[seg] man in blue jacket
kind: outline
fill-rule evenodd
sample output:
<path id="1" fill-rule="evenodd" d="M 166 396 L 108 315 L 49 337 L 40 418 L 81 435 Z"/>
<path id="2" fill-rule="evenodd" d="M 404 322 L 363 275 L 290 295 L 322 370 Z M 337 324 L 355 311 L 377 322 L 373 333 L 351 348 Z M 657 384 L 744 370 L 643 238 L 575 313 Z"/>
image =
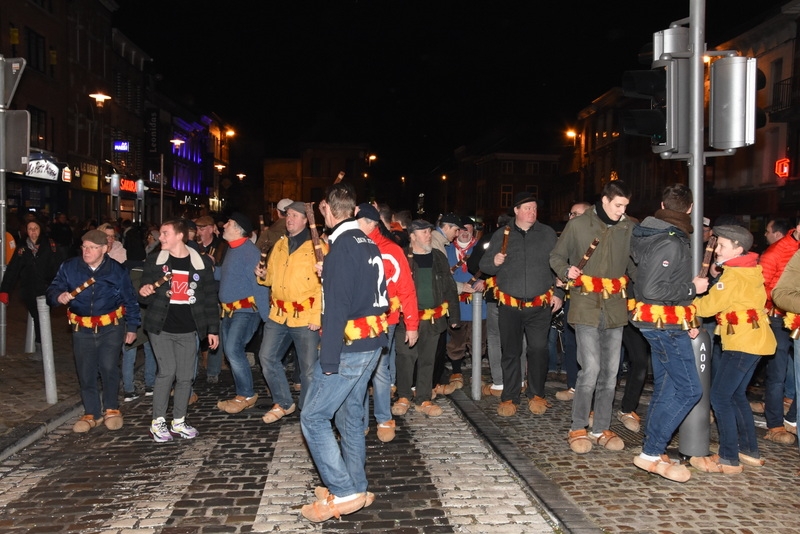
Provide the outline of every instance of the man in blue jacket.
<path id="1" fill-rule="evenodd" d="M 68 318 L 73 330 L 73 350 L 85 413 L 73 426 L 73 431 L 84 433 L 104 422 L 109 430 L 119 430 L 123 425 L 123 418 L 119 409 L 118 394 L 120 377 L 119 359 L 124 343 L 130 344 L 135 341 L 137 328 L 141 322 L 139 303 L 127 270 L 107 255 L 108 247 L 106 234 L 99 230 L 91 230 L 82 236 L 81 256 L 68 259 L 61 265 L 55 278 L 45 292 L 49 306 L 68 305 Z M 102 403 L 97 378 L 99 374 L 102 384 Z"/>
<path id="2" fill-rule="evenodd" d="M 356 201 L 352 186 L 341 182 L 330 187 L 319 207 L 329 231 L 330 252 L 325 256 L 322 278 L 323 315 L 319 361 L 301 413 L 301 428 L 324 486 L 314 490 L 317 500 L 302 507 L 302 515 L 314 523 L 355 512 L 374 501 L 374 495 L 367 493 L 365 436 L 363 432 L 364 402 L 367 386 L 382 349 L 388 344 L 386 315 L 388 304 L 381 254 L 374 242 L 362 232 L 353 217 Z M 338 443 L 331 424 L 333 419 L 341 437 Z"/>

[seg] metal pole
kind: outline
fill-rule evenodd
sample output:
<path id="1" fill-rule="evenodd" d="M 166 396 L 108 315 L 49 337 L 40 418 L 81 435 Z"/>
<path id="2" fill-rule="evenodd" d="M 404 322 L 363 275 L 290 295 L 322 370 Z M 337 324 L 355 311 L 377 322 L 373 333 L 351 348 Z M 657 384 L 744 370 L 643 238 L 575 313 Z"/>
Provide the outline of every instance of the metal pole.
<path id="1" fill-rule="evenodd" d="M 163 152 L 160 156 L 160 209 L 159 224 L 163 223 L 164 215 L 164 157 Z"/>
<path id="2" fill-rule="evenodd" d="M 472 368 L 471 391 L 473 400 L 478 401 L 481 399 L 481 395 L 482 379 L 481 375 L 482 353 L 482 318 L 483 296 L 482 292 L 476 291 L 472 296 Z"/>
<path id="3" fill-rule="evenodd" d="M 35 323 L 32 315 L 28 314 L 27 317 L 28 317 L 26 331 L 24 350 L 25 353 L 31 353 L 35 352 Z"/>
<path id="4" fill-rule="evenodd" d="M 705 52 L 704 30 L 705 26 L 705 0 L 690 0 L 690 39 L 691 55 L 689 59 L 690 65 L 690 158 L 687 162 L 688 166 L 690 186 L 693 192 L 694 208 L 691 215 L 694 231 L 691 237 L 693 268 L 693 273 L 699 273 L 703 256 L 702 224 L 703 212 L 703 170 L 705 162 L 703 141 L 704 119 L 704 71 L 703 56 Z M 686 457 L 695 456 L 705 456 L 709 454 L 710 434 L 710 404 L 709 400 L 710 384 L 710 339 L 704 328 L 700 328 L 700 333 L 692 344 L 695 352 L 696 364 L 703 391 L 703 396 L 686 417 L 679 429 L 679 452 Z"/>
<path id="5" fill-rule="evenodd" d="M 37 308 L 39 315 L 43 363 L 45 382 L 46 399 L 48 403 L 52 405 L 58 403 L 57 388 L 55 374 L 53 348 L 50 314 L 50 309 L 44 296 L 37 296 Z"/>
<path id="6" fill-rule="evenodd" d="M 7 196 L 6 183 L 7 156 L 4 142 L 7 137 L 6 122 L 2 116 L 6 109 L 5 105 L 0 99 L 0 141 L 0 175 L 0 243 L 3 243 L 0 247 L 0 282 L 6 271 L 6 259 L 5 255 L 6 245 L 6 227 L 7 207 L 6 200 Z M 7 330 L 7 305 L 0 305 L 0 356 L 7 356 L 6 338 Z M 5 77 L 4 58 L 0 54 L 0 90 L 0 95 L 4 95 L 6 82 Z"/>
<path id="7" fill-rule="evenodd" d="M 688 160 L 689 184 L 694 196 L 694 207 L 692 211 L 692 225 L 696 229 L 691 238 L 693 262 L 693 272 L 699 274 L 704 250 L 702 226 L 704 193 L 703 186 L 703 171 L 705 163 L 703 142 L 704 120 L 704 67 L 703 56 L 705 52 L 705 0 L 690 0 L 690 39 L 691 55 L 689 59 L 690 69 L 690 159 Z"/>

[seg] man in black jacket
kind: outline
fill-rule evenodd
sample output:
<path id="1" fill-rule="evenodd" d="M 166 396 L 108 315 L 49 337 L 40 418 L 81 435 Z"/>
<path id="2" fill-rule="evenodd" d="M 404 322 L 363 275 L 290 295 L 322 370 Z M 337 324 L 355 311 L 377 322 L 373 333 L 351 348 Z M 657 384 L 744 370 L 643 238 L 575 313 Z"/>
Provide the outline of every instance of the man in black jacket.
<path id="1" fill-rule="evenodd" d="M 685 482 L 691 477 L 688 469 L 679 463 L 670 461 L 664 452 L 674 432 L 702 396 L 702 386 L 697 372 L 691 338 L 698 336 L 698 329 L 683 330 L 693 319 L 692 298 L 708 289 L 708 279 L 704 277 L 693 277 L 689 237 L 693 231 L 689 215 L 692 209 L 692 191 L 681 183 L 666 187 L 662 195 L 661 209 L 634 228 L 631 243 L 632 256 L 638 267 L 635 289 L 636 303 L 631 322 L 638 327 L 650 345 L 655 383 L 648 416 L 642 453 L 632 460 L 637 467 L 677 482 Z"/>

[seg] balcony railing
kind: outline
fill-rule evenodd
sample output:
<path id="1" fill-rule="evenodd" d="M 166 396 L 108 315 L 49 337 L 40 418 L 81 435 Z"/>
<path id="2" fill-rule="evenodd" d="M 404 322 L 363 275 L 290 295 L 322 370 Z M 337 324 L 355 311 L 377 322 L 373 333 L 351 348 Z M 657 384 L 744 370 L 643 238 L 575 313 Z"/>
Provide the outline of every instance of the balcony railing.
<path id="1" fill-rule="evenodd" d="M 800 104 L 800 77 L 795 77 L 782 80 L 773 85 L 772 96 L 772 104 L 765 110 L 770 113 L 776 113 L 787 110 Z"/>

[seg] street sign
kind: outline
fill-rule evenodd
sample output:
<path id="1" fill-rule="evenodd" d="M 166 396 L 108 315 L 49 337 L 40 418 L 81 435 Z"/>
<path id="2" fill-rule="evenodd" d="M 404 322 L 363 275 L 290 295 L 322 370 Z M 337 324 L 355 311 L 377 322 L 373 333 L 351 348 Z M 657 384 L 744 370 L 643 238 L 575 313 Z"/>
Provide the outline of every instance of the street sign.
<path id="1" fill-rule="evenodd" d="M 2 88 L 3 106 L 7 108 L 10 104 L 17 87 L 26 64 L 25 58 L 5 58 L 0 55 L 0 61 L 2 64 L 2 73 L 0 73 L 0 85 Z"/>
<path id="2" fill-rule="evenodd" d="M 0 120 L 4 121 L 0 131 L 6 133 L 0 141 L 0 149 L 5 152 L 5 168 L 0 168 L 0 172 L 25 172 L 28 167 L 28 161 L 30 150 L 30 113 L 26 110 L 10 110 L 0 109 Z"/>

